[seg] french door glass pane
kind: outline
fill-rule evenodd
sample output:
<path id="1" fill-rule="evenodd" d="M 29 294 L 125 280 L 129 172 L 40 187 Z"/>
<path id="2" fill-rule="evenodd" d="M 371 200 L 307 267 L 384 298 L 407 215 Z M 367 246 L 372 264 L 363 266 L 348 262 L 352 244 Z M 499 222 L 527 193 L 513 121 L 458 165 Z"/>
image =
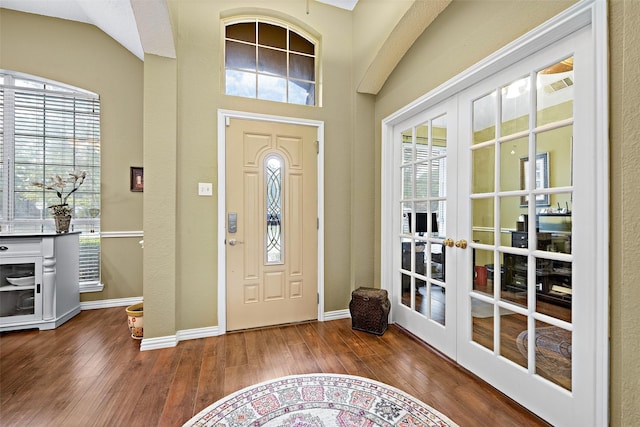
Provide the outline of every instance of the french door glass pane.
<path id="1" fill-rule="evenodd" d="M 501 112 L 502 116 L 501 127 L 501 137 L 503 137 L 525 131 L 529 128 L 530 94 L 530 80 L 528 76 L 515 81 L 501 89 Z"/>
<path id="2" fill-rule="evenodd" d="M 402 254 L 401 273 L 402 303 L 421 315 L 440 324 L 445 324 L 445 268 L 444 249 L 438 238 L 445 228 L 446 196 L 447 127 L 446 116 L 442 115 L 401 132 L 401 149 L 402 163 L 400 167 L 401 183 L 401 202 L 400 207 L 402 218 L 401 238 Z"/>
<path id="3" fill-rule="evenodd" d="M 571 164 L 573 156 L 572 150 L 573 132 L 573 126 L 569 125 L 558 128 L 545 132 L 541 132 L 536 135 L 536 153 L 539 154 L 549 153 L 549 164 L 554 166 L 548 168 L 549 178 L 548 187 L 551 188 L 571 186 L 573 181 Z M 552 195 L 550 205 L 559 209 L 565 208 L 569 211 L 571 208 L 570 203 L 562 205 L 558 208 L 557 203 L 553 203 L 554 196 Z"/>
<path id="4" fill-rule="evenodd" d="M 496 100 L 497 96 L 497 92 L 495 91 L 473 102 L 473 144 L 476 144 L 496 139 L 496 117 L 497 105 Z"/>
<path id="5" fill-rule="evenodd" d="M 520 159 L 528 156 L 528 148 L 529 144 L 528 137 L 524 137 L 513 140 L 510 140 L 501 144 L 500 167 L 500 191 L 514 191 L 521 190 L 523 187 L 520 177 Z"/>
<path id="6" fill-rule="evenodd" d="M 416 156 L 416 161 L 423 161 L 430 158 L 429 149 L 429 124 L 423 124 L 416 127 L 415 131 L 416 137 L 416 146 L 415 150 Z"/>
<path id="7" fill-rule="evenodd" d="M 573 118 L 574 81 L 573 57 L 569 57 L 550 66 L 540 71 L 536 75 L 537 97 L 537 127 L 567 119 Z"/>
<path id="8" fill-rule="evenodd" d="M 477 298 L 471 297 L 470 301 L 472 320 L 472 340 L 477 343 L 490 350 L 493 350 L 494 346 L 494 305 Z"/>
<path id="9" fill-rule="evenodd" d="M 527 369 L 530 360 L 536 360 L 535 373 L 571 391 L 570 367 L 572 357 L 561 353 L 571 347 L 572 297 L 572 235 L 573 89 L 573 59 L 569 58 L 540 71 L 535 71 L 500 86 L 498 90 L 472 102 L 473 130 L 471 151 L 472 179 L 471 213 L 473 245 L 490 245 L 473 249 L 473 284 L 470 297 L 473 323 L 472 340 L 491 350 L 499 343 L 496 353 Z M 549 322 L 533 331 L 529 327 L 537 322 L 540 315 L 548 316 Z M 559 352 L 549 347 L 558 342 L 569 347 Z M 530 350 L 527 345 L 535 341 L 536 347 Z M 533 341 L 527 338 L 530 333 L 536 335 Z M 529 301 L 535 301 L 535 307 L 529 307 Z M 494 323 L 497 314 L 500 321 Z"/>
<path id="10" fill-rule="evenodd" d="M 500 321 L 500 355 L 525 368 L 528 366 L 528 354 L 523 342 L 522 335 L 527 329 L 527 316 L 499 307 Z"/>
<path id="11" fill-rule="evenodd" d="M 401 194 L 403 199 L 412 199 L 413 197 L 414 182 L 413 175 L 413 171 L 414 165 L 408 165 L 401 168 L 402 182 Z"/>
<path id="12" fill-rule="evenodd" d="M 413 137 L 413 129 L 409 129 L 401 132 L 402 146 L 402 163 L 405 164 L 412 162 L 414 160 Z"/>
<path id="13" fill-rule="evenodd" d="M 482 193 L 493 192 L 495 188 L 494 180 L 495 180 L 495 145 L 491 145 L 477 149 L 472 152 L 472 166 L 473 170 L 472 191 L 473 194 Z"/>
<path id="14" fill-rule="evenodd" d="M 495 230 L 494 221 L 494 198 L 480 198 L 472 200 L 472 218 L 473 242 L 494 245 L 494 234 Z"/>
<path id="15" fill-rule="evenodd" d="M 504 281 L 501 288 L 500 298 L 504 301 L 511 302 L 524 308 L 528 307 L 527 306 L 528 278 L 528 257 L 523 255 L 516 255 L 508 253 L 504 253 L 503 258 L 504 266 Z"/>
<path id="16" fill-rule="evenodd" d="M 476 249 L 474 252 L 474 272 L 473 289 L 474 291 L 483 293 L 489 296 L 493 296 L 494 276 L 493 272 L 494 260 L 494 252 L 488 250 Z"/>
<path id="17" fill-rule="evenodd" d="M 536 374 L 568 390 L 572 390 L 572 332 L 563 328 L 543 322 L 539 321 L 536 323 L 534 344 L 535 342 L 535 348 L 533 349 L 535 356 L 535 370 Z M 520 344 L 528 350 L 528 331 L 521 334 Z"/>

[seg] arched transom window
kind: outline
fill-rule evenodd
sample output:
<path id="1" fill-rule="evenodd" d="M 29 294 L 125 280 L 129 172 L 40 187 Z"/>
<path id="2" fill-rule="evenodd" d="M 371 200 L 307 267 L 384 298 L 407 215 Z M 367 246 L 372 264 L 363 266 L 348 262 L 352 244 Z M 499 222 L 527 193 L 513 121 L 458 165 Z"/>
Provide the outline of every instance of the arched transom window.
<path id="1" fill-rule="evenodd" d="M 283 24 L 254 19 L 226 23 L 225 29 L 225 94 L 302 105 L 316 105 L 316 42 Z"/>

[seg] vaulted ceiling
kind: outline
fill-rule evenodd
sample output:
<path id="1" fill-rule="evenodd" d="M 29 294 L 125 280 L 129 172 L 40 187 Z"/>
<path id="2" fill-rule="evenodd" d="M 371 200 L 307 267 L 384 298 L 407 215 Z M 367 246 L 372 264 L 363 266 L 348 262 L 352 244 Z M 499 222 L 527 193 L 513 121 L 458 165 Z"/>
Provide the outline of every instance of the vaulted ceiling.
<path id="1" fill-rule="evenodd" d="M 145 52 L 169 57 L 175 57 L 175 53 L 168 14 L 166 0 L 14 0 L 2 0 L 0 7 L 14 10 L 76 21 L 94 25 L 110 36 L 139 58 L 143 60 Z M 345 9 L 353 10 L 358 0 L 315 0 Z"/>
<path id="2" fill-rule="evenodd" d="M 110 36 L 143 61 L 145 53 L 174 58 L 176 54 L 168 11 L 167 0 L 1 0 L 0 7 L 19 11 L 81 22 L 94 25 Z M 358 84 L 357 90 L 362 93 L 377 94 L 390 74 L 412 44 L 443 10 L 447 7 L 451 0 L 412 0 L 405 14 L 391 29 Z M 303 1 L 315 1 L 352 11 L 360 0 L 299 0 Z"/>

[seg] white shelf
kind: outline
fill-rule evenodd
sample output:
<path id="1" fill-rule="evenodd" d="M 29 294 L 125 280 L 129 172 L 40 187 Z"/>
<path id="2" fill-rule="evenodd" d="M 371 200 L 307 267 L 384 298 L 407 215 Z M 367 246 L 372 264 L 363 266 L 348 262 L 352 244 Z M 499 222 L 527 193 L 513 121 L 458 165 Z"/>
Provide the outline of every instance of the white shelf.
<path id="1" fill-rule="evenodd" d="M 36 327 L 41 330 L 54 329 L 80 312 L 78 274 L 79 252 L 79 233 L 65 233 L 53 235 L 24 235 L 0 234 L 0 244 L 3 248 L 0 264 L 0 332 L 23 329 L 31 329 Z"/>
<path id="2" fill-rule="evenodd" d="M 25 290 L 31 290 L 35 289 L 35 285 L 17 286 L 11 285 L 7 285 L 9 286 L 0 286 L 0 292 L 20 291 Z"/>

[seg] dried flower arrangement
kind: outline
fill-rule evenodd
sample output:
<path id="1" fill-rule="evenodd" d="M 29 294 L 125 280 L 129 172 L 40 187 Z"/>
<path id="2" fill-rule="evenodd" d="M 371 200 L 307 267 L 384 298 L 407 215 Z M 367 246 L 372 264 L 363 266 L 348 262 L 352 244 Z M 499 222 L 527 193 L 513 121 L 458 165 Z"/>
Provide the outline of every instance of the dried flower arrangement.
<path id="1" fill-rule="evenodd" d="M 49 178 L 48 183 L 32 182 L 32 185 L 47 190 L 51 190 L 55 191 L 60 201 L 59 203 L 48 207 L 53 216 L 64 216 L 71 215 L 71 209 L 67 202 L 68 197 L 79 189 L 87 177 L 87 171 L 81 171 L 77 172 L 75 171 L 68 173 L 69 177 L 67 178 L 63 178 L 59 175 L 54 176 Z M 67 191 L 66 188 L 68 184 L 71 184 L 71 189 Z"/>

